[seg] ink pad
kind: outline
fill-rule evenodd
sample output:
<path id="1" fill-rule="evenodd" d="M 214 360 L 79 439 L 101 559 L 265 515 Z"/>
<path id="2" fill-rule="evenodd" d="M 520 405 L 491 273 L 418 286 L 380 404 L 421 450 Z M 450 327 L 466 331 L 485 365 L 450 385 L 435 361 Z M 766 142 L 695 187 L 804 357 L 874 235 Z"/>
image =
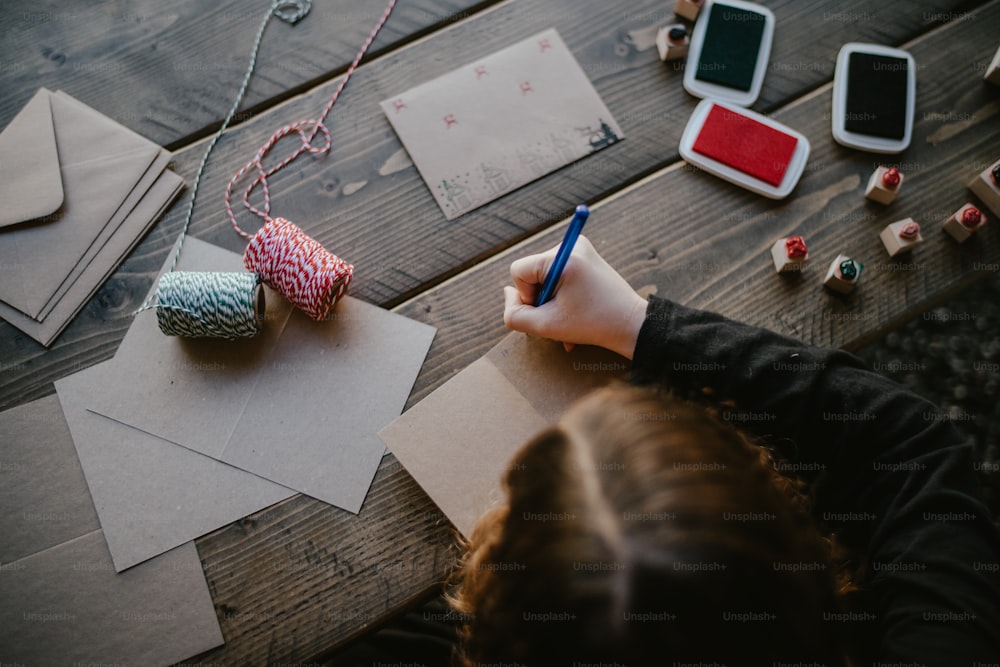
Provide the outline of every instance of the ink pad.
<path id="1" fill-rule="evenodd" d="M 880 153 L 900 153 L 910 144 L 914 116 L 916 67 L 912 55 L 905 51 L 880 45 L 852 42 L 844 45 L 838 55 L 834 80 L 832 114 L 832 130 L 835 140 L 844 146 Z"/>
<path id="2" fill-rule="evenodd" d="M 766 70 L 773 38 L 775 19 L 773 13 L 763 6 L 739 0 L 716 0 L 705 5 L 693 30 L 683 84 L 685 89 L 696 97 L 711 98 L 742 106 L 748 106 L 754 103 L 759 95 Z"/>
<path id="3" fill-rule="evenodd" d="M 737 106 L 713 100 L 703 100 L 697 105 L 681 137 L 679 152 L 687 162 L 730 182 L 772 199 L 782 199 L 792 191 L 802 174 L 810 151 L 810 145 L 805 136 L 765 116 Z"/>

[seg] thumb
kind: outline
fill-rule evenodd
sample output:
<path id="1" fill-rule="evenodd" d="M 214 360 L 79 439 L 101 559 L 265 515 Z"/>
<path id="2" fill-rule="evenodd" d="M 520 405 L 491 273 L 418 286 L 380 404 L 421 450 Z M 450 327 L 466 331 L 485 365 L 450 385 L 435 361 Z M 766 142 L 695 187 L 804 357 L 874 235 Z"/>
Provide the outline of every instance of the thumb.
<path id="1" fill-rule="evenodd" d="M 522 303 L 533 304 L 550 266 L 554 258 L 554 251 L 532 255 L 517 259 L 511 265 L 510 270 L 511 276 Z"/>
<path id="2" fill-rule="evenodd" d="M 527 333 L 537 333 L 540 323 L 540 319 L 538 309 L 524 302 L 518 290 L 508 285 L 504 290 L 505 301 L 504 314 L 504 323 L 510 329 Z"/>

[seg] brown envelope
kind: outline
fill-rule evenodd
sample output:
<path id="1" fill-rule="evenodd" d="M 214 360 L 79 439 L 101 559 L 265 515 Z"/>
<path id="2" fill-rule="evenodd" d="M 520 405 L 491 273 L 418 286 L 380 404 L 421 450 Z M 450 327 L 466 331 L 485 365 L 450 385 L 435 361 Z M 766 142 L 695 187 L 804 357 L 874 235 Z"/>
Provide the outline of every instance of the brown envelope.
<path id="1" fill-rule="evenodd" d="M 10 324 L 45 346 L 50 345 L 88 301 L 137 243 L 139 239 L 167 208 L 181 190 L 183 183 L 181 178 L 169 170 L 164 170 L 135 207 L 123 220 L 116 233 L 99 248 L 90 262 L 73 278 L 72 283 L 64 287 L 50 305 L 49 310 L 42 321 L 32 318 L 0 301 L 0 316 Z"/>
<path id="2" fill-rule="evenodd" d="M 7 225 L 0 228 L 0 300 L 33 318 L 39 319 L 44 309 L 128 197 L 161 150 L 157 145 L 64 94 L 41 90 L 0 136 L 0 163 L 20 173 L 14 178 L 20 190 L 8 192 L 4 208 L 25 216 L 18 219 L 5 218 Z M 53 201 L 52 151 L 38 148 L 39 124 L 46 124 L 53 133 L 63 193 L 62 206 L 39 217 L 27 217 L 52 208 Z M 43 130 L 41 144 L 48 147 L 47 133 Z M 45 154 L 49 161 L 39 165 Z"/>
<path id="3" fill-rule="evenodd" d="M 0 210 L 0 227 L 6 226 L 50 215 L 63 205 L 63 190 L 48 90 L 41 89 L 36 94 L 0 135 L 0 198 L 5 204 Z"/>

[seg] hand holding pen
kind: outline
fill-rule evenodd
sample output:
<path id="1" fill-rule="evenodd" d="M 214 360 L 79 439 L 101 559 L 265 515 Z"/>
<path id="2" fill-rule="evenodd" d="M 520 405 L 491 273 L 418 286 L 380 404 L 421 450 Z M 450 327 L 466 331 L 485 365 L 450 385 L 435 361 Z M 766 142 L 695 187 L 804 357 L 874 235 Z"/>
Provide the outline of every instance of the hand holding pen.
<path id="1" fill-rule="evenodd" d="M 505 288 L 504 323 L 511 329 L 560 341 L 570 347 L 575 344 L 599 345 L 630 359 L 645 315 L 646 303 L 610 265 L 600 256 L 586 237 L 578 235 L 583 221 L 573 226 L 580 214 L 579 206 L 562 244 L 544 253 L 524 257 L 513 262 L 510 268 L 514 286 Z M 570 245 L 561 262 L 557 261 L 568 240 Z M 551 282 L 547 295 L 544 287 Z M 572 237 L 578 237 L 574 247 Z"/>

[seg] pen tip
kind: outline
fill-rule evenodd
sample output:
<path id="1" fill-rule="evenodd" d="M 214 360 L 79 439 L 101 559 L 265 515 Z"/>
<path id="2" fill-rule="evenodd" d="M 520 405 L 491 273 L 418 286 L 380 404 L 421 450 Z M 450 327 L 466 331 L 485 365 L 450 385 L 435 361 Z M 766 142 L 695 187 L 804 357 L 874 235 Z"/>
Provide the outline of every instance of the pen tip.
<path id="1" fill-rule="evenodd" d="M 589 213 L 589 209 L 587 205 L 585 204 L 580 204 L 575 209 L 577 213 L 582 213 L 584 214 Z"/>

